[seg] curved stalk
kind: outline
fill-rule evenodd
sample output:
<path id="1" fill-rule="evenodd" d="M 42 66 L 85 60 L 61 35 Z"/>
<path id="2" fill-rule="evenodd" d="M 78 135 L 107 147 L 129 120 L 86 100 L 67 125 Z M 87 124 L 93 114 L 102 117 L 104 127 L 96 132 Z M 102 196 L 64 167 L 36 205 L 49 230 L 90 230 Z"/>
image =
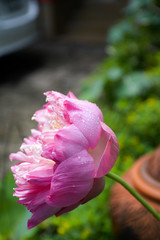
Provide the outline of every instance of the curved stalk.
<path id="1" fill-rule="evenodd" d="M 134 196 L 148 211 L 159 221 L 160 221 L 160 214 L 153 208 L 151 206 L 143 197 L 139 194 L 126 182 L 120 177 L 117 175 L 111 172 L 110 172 L 105 176 L 107 177 L 113 180 L 114 180 L 119 183 Z"/>

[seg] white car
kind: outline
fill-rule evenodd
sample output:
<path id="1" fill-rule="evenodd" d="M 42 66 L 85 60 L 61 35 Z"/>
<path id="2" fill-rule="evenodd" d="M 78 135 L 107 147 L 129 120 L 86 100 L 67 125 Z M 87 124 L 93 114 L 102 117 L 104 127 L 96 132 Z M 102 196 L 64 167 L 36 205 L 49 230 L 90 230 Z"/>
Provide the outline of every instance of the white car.
<path id="1" fill-rule="evenodd" d="M 0 0 L 0 57 L 4 55 L 20 49 L 26 46 L 35 40 L 35 39 L 38 35 L 38 29 L 37 25 L 39 12 L 39 8 L 38 4 L 36 0 Z"/>

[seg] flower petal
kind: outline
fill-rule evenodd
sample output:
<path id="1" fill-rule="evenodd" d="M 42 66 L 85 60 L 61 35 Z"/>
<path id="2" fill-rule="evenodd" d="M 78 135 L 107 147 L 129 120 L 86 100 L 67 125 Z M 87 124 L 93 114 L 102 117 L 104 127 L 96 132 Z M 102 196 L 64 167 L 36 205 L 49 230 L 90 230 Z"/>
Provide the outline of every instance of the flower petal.
<path id="1" fill-rule="evenodd" d="M 32 162 L 30 163 L 34 162 L 34 161 L 33 157 L 29 157 L 22 152 L 18 151 L 20 152 L 15 153 L 11 153 L 9 156 L 10 160 L 13 161 L 11 160 L 16 160 L 24 162 Z"/>
<path id="2" fill-rule="evenodd" d="M 73 210 L 79 206 L 80 204 L 80 202 L 78 202 L 70 206 L 62 208 L 62 209 L 55 214 L 56 216 L 57 217 L 63 214 Z"/>
<path id="3" fill-rule="evenodd" d="M 78 99 L 77 98 L 70 90 L 67 95 L 67 97 L 74 99 Z"/>
<path id="4" fill-rule="evenodd" d="M 93 175 L 94 167 L 93 160 L 88 151 L 84 150 L 83 151 L 71 157 L 60 163 L 56 170 L 55 170 L 51 185 L 50 194 L 46 200 L 47 203 L 53 206 L 61 207 L 65 207 L 69 206 L 78 202 L 86 196 L 92 187 L 93 183 Z"/>
<path id="5" fill-rule="evenodd" d="M 35 210 L 35 211 L 32 216 L 28 221 L 28 229 L 30 229 L 34 227 L 49 217 L 53 215 L 59 211 L 61 209 L 58 207 L 52 207 L 45 203 L 41 205 Z"/>
<path id="6" fill-rule="evenodd" d="M 101 127 L 100 122 L 103 118 L 102 114 L 99 108 L 94 104 L 87 101 L 78 100 L 74 99 L 67 99 L 64 101 L 64 105 L 66 108 L 70 117 L 71 121 L 82 133 L 88 141 L 89 144 L 91 148 L 94 148 L 96 145 L 100 137 L 101 131 Z"/>
<path id="7" fill-rule="evenodd" d="M 79 130 L 77 127 L 72 124 L 73 125 L 71 125 L 60 130 L 58 132 L 55 136 L 54 141 L 55 149 L 52 151 L 55 151 L 56 156 L 55 157 L 56 159 L 61 160 L 69 158 L 73 155 L 80 152 L 85 149 L 87 149 L 89 148 L 87 139 L 84 136 Z"/>
<path id="8" fill-rule="evenodd" d="M 95 177 L 98 178 L 103 176 L 107 174 L 111 169 L 114 165 L 119 153 L 119 147 L 116 135 L 114 133 L 105 123 L 101 122 L 102 130 L 101 137 L 95 149 L 91 150 L 90 153 L 93 158 L 95 162 Z"/>
<path id="9" fill-rule="evenodd" d="M 95 178 L 94 181 L 92 188 L 85 198 L 84 198 L 82 202 L 81 200 L 81 204 L 83 204 L 94 198 L 100 194 L 103 190 L 105 186 L 105 177 L 100 177 L 102 178 Z"/>

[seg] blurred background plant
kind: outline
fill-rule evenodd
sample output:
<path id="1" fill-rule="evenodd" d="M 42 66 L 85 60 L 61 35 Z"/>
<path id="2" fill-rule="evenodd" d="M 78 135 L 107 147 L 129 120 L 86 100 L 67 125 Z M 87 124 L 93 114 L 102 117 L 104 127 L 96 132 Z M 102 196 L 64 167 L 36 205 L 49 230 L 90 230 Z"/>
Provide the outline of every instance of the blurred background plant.
<path id="1" fill-rule="evenodd" d="M 125 15 L 124 19 L 111 29 L 107 38 L 106 57 L 95 72 L 84 81 L 80 97 L 97 103 L 104 115 L 104 120 L 115 132 L 118 138 L 120 149 L 120 156 L 113 170 L 119 175 L 123 174 L 133 163 L 141 155 L 153 150 L 159 144 L 160 120 L 160 79 L 160 15 L 160 11 L 155 5 L 153 0 L 131 0 L 125 10 Z M 11 189 L 14 184 L 12 176 L 8 175 L 3 181 L 0 186 L 0 190 L 3 197 L 0 204 L 1 213 L 0 224 L 0 240 L 16 239 L 27 240 L 50 240 L 71 239 L 76 240 L 80 239 L 97 240 L 109 239 L 112 240 L 116 238 L 112 229 L 112 225 L 109 213 L 109 192 L 113 183 L 107 179 L 105 190 L 100 196 L 84 205 L 69 213 L 59 217 L 51 217 L 29 232 L 25 228 L 29 214 L 26 209 L 16 203 L 17 200 L 12 197 Z M 11 212 L 9 220 L 5 215 L 6 207 Z M 3 188 L 4 186 L 8 189 L 3 196 Z"/>
<path id="2" fill-rule="evenodd" d="M 139 97 L 144 99 L 150 95 L 159 95 L 159 78 L 160 72 L 159 68 L 160 60 L 160 52 L 159 48 L 160 44 L 159 40 L 160 30 L 160 10 L 154 5 L 153 0 L 135 0 L 131 0 L 125 10 L 125 18 L 115 26 L 111 28 L 110 32 L 107 37 L 107 45 L 106 49 L 107 57 L 101 64 L 96 72 L 90 76 L 83 86 L 82 97 L 97 101 L 99 99 L 113 105 L 120 99 L 125 98 L 131 99 Z"/>

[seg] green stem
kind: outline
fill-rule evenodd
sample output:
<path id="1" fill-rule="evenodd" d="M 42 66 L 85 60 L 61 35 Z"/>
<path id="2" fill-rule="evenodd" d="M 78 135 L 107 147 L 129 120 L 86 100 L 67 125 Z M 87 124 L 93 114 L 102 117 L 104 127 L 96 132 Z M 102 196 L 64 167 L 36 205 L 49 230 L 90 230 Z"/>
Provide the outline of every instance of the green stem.
<path id="1" fill-rule="evenodd" d="M 120 177 L 117 175 L 111 172 L 110 172 L 105 176 L 107 177 L 113 180 L 114 180 L 119 183 L 134 196 L 148 211 L 159 221 L 160 221 L 160 215 L 155 209 L 151 207 L 149 203 L 139 194 L 126 182 Z"/>

